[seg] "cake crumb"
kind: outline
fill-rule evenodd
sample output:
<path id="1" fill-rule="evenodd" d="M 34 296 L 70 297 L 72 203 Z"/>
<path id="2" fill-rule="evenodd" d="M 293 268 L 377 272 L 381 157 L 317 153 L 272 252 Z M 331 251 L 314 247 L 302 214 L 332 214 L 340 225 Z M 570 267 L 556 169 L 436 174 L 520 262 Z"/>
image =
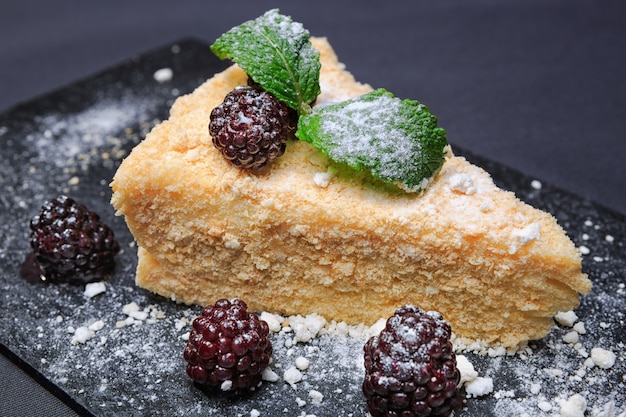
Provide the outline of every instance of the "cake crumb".
<path id="1" fill-rule="evenodd" d="M 123 313 L 128 316 L 124 323 L 118 322 L 115 326 L 119 328 L 132 324 L 140 324 L 144 322 L 153 323 L 158 319 L 164 319 L 166 314 L 156 308 L 158 307 L 151 305 L 143 309 L 141 309 L 134 301 L 123 306 L 122 309 Z"/>
<path id="2" fill-rule="evenodd" d="M 616 359 L 616 355 L 612 352 L 602 348 L 596 347 L 591 349 L 591 359 L 595 365 L 603 369 L 608 369 L 612 367 L 615 363 Z"/>
<path id="3" fill-rule="evenodd" d="M 465 385 L 466 392 L 469 397 L 478 397 L 486 395 L 492 393 L 494 388 L 493 379 L 489 377 L 477 377 Z"/>
<path id="4" fill-rule="evenodd" d="M 322 402 L 324 397 L 322 393 L 314 389 L 309 391 L 309 396 L 314 404 L 321 404 Z"/>
<path id="5" fill-rule="evenodd" d="M 577 322 L 573 327 L 574 330 L 581 335 L 586 334 L 585 324 L 582 322 Z"/>
<path id="6" fill-rule="evenodd" d="M 154 72 L 153 76 L 155 80 L 159 83 L 164 83 L 171 80 L 173 77 L 173 70 L 170 68 L 162 68 Z"/>
<path id="7" fill-rule="evenodd" d="M 295 365 L 299 370 L 304 371 L 308 369 L 310 364 L 310 362 L 307 358 L 303 357 L 297 357 L 295 361 Z"/>
<path id="8" fill-rule="evenodd" d="M 533 223 L 521 229 L 518 229 L 513 232 L 513 235 L 519 239 L 521 244 L 524 245 L 534 240 L 539 239 L 540 235 L 540 227 L 539 223 Z"/>
<path id="9" fill-rule="evenodd" d="M 301 342 L 306 343 L 313 339 L 327 323 L 325 318 L 315 313 L 303 317 L 299 315 L 289 317 L 288 320 L 289 325 L 294 333 L 293 343 Z"/>
<path id="10" fill-rule="evenodd" d="M 552 410 L 552 406 L 550 402 L 543 400 L 544 401 L 539 401 L 537 405 L 539 409 L 545 412 L 548 412 Z"/>
<path id="11" fill-rule="evenodd" d="M 320 187 L 325 188 L 330 184 L 331 175 L 327 172 L 319 172 L 314 175 L 313 179 L 314 183 Z"/>
<path id="12" fill-rule="evenodd" d="M 182 330 L 185 327 L 189 324 L 190 324 L 188 319 L 184 317 L 183 318 L 177 319 L 175 321 L 175 329 L 178 331 Z"/>
<path id="13" fill-rule="evenodd" d="M 449 185 L 451 190 L 462 194 L 471 195 L 476 193 L 477 189 L 470 175 L 460 173 L 452 175 L 449 179 Z"/>
<path id="14" fill-rule="evenodd" d="M 540 224 L 535 222 L 523 228 L 519 229 L 514 229 L 512 232 L 513 241 L 511 243 L 509 247 L 509 254 L 513 255 L 522 247 L 531 242 L 540 239 Z"/>
<path id="15" fill-rule="evenodd" d="M 532 383 L 530 387 L 530 392 L 534 395 L 538 395 L 541 390 L 541 384 L 536 383 Z"/>
<path id="16" fill-rule="evenodd" d="M 585 398 L 579 394 L 574 394 L 566 400 L 561 402 L 560 409 L 561 417 L 584 417 L 585 412 L 587 407 L 587 403 Z"/>
<path id="17" fill-rule="evenodd" d="M 302 373 L 294 366 L 289 367 L 284 373 L 283 377 L 285 381 L 293 387 L 295 388 L 295 384 L 301 381 L 303 377 Z"/>
<path id="18" fill-rule="evenodd" d="M 222 391 L 228 391 L 232 388 L 233 384 L 231 380 L 227 380 L 223 381 L 220 387 Z"/>
<path id="19" fill-rule="evenodd" d="M 92 298 L 106 291 L 106 286 L 104 282 L 92 282 L 94 283 L 89 283 L 85 285 L 84 295 L 89 298 Z"/>
<path id="20" fill-rule="evenodd" d="M 280 379 L 279 378 L 278 374 L 268 367 L 262 372 L 262 379 L 263 381 L 272 382 L 276 382 Z"/>
<path id="21" fill-rule="evenodd" d="M 83 344 L 94 337 L 95 333 L 94 331 L 85 326 L 81 326 L 76 329 L 73 336 L 71 340 L 71 345 Z"/>
<path id="22" fill-rule="evenodd" d="M 266 312 L 262 312 L 259 317 L 260 320 L 265 321 L 268 325 L 270 332 L 275 333 L 279 332 L 282 328 L 281 324 L 284 320 L 284 318 L 278 315 Z"/>
<path id="23" fill-rule="evenodd" d="M 456 355 L 457 363 L 457 369 L 460 371 L 461 377 L 458 385 L 460 386 L 466 383 L 472 381 L 478 377 L 478 373 L 475 369 L 472 363 L 468 360 L 466 356 L 462 355 Z"/>
<path id="24" fill-rule="evenodd" d="M 509 398 L 514 398 L 515 396 L 515 392 L 512 390 L 501 390 L 494 393 L 494 398 L 498 399 Z"/>
<path id="25" fill-rule="evenodd" d="M 542 183 L 538 180 L 532 180 L 531 183 L 531 187 L 536 190 L 540 190 L 542 187 Z"/>
<path id="26" fill-rule="evenodd" d="M 250 413 L 250 417 L 260 417 L 260 415 L 261 415 L 259 411 L 255 409 L 252 409 Z"/>
<path id="27" fill-rule="evenodd" d="M 567 327 L 571 327 L 575 324 L 578 319 L 577 314 L 573 311 L 569 311 L 565 312 L 559 312 L 559 313 L 555 315 L 554 319 L 560 324 Z"/>
<path id="28" fill-rule="evenodd" d="M 134 301 L 123 306 L 122 309 L 123 313 L 127 315 L 127 316 L 131 316 L 135 315 L 136 316 L 139 311 L 139 307 Z"/>
<path id="29" fill-rule="evenodd" d="M 489 348 L 487 352 L 487 355 L 492 358 L 505 356 L 507 354 L 506 350 L 503 346 L 499 346 L 497 347 Z"/>
<path id="30" fill-rule="evenodd" d="M 89 326 L 88 325 L 88 329 L 94 332 L 96 332 L 100 330 L 104 327 L 105 323 L 101 320 L 97 320 Z"/>
<path id="31" fill-rule="evenodd" d="M 575 331 L 571 331 L 567 333 L 562 337 L 562 338 L 564 342 L 570 344 L 574 344 L 578 342 L 579 338 L 579 333 Z"/>

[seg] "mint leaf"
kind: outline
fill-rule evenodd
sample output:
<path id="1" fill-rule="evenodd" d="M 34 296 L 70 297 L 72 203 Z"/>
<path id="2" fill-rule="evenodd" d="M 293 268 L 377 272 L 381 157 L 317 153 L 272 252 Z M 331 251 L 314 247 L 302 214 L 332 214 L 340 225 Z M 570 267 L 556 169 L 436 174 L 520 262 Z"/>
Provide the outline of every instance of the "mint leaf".
<path id="1" fill-rule="evenodd" d="M 437 127 L 437 117 L 431 114 L 427 107 L 414 100 L 400 100 L 384 89 L 378 89 L 354 99 L 339 103 L 315 108 L 312 113 L 300 117 L 296 134 L 299 139 L 308 142 L 334 160 L 346 164 L 356 170 L 368 169 L 372 175 L 385 181 L 394 183 L 410 192 L 421 192 L 428 184 L 430 179 L 443 165 L 445 153 L 444 148 L 447 144 L 445 129 Z"/>
<path id="2" fill-rule="evenodd" d="M 291 18 L 280 14 L 276 8 L 253 20 L 249 21 L 231 29 L 216 40 L 210 49 L 221 59 L 229 58 L 236 63 L 257 83 L 300 114 L 305 114 L 311 111 L 309 103 L 313 102 L 320 93 L 319 78 L 320 68 L 319 53 L 309 41 L 309 32 L 299 23 L 293 22 Z"/>

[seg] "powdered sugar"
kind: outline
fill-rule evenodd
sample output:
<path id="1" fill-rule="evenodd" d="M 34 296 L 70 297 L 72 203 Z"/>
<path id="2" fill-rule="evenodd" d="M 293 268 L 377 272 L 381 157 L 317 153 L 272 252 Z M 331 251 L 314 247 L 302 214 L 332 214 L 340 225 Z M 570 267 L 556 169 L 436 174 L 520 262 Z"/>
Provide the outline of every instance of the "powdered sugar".
<path id="1" fill-rule="evenodd" d="M 339 161 L 345 161 L 349 164 L 354 166 L 365 160 L 379 160 L 379 175 L 383 178 L 398 178 L 401 171 L 414 164 L 412 159 L 421 149 L 418 143 L 409 143 L 405 131 L 383 122 L 399 114 L 401 107 L 401 101 L 388 96 L 382 95 L 374 100 L 368 101 L 351 101 L 339 110 L 321 118 L 322 124 L 322 131 L 337 139 L 328 149 L 330 157 Z"/>
<path id="2" fill-rule="evenodd" d="M 183 306 L 142 291 L 133 285 L 136 248 L 126 230 L 117 223 L 118 235 L 124 243 L 115 276 L 107 283 L 107 291 L 89 299 L 82 288 L 63 286 L 33 286 L 19 280 L 16 272 L 28 245 L 25 224 L 46 195 L 64 188 L 89 190 L 92 201 L 108 207 L 107 191 L 111 173 L 90 170 L 95 166 L 114 166 L 132 143 L 137 143 L 154 123 L 152 105 L 159 100 L 129 98 L 121 100 L 106 99 L 73 112 L 69 119 L 78 124 L 59 124 L 64 114 L 46 110 L 30 121 L 30 128 L 22 131 L 4 121 L 0 133 L 9 150 L 0 152 L 1 201 L 5 210 L 1 228 L 0 255 L 4 273 L 0 278 L 0 341 L 82 405 L 99 415 L 151 415 L 155 409 L 169 415 L 245 416 L 302 415 L 367 416 L 360 387 L 363 377 L 362 350 L 364 339 L 381 329 L 380 321 L 374 330 L 367 326 L 349 326 L 345 323 L 327 322 L 310 340 L 294 342 L 295 332 L 282 331 L 285 318 L 275 315 L 272 340 L 276 349 L 262 386 L 248 398 L 236 402 L 219 396 L 206 396 L 191 383 L 184 371 L 184 337 L 199 309 Z M 477 343 L 479 354 L 466 350 L 464 354 L 480 377 L 493 379 L 493 393 L 470 400 L 470 408 L 462 416 L 561 416 L 561 408 L 573 395 L 581 395 L 586 401 L 586 416 L 608 417 L 625 416 L 625 347 L 619 335 L 624 333 L 624 231 L 623 220 L 577 199 L 554 193 L 549 184 L 543 185 L 533 201 L 554 213 L 578 246 L 583 244 L 591 257 L 584 257 L 585 267 L 595 284 L 591 294 L 582 298 L 582 304 L 570 326 L 560 323 L 547 337 L 514 354 Z M 136 113 L 130 130 L 126 131 L 128 118 L 99 124 L 86 123 L 98 113 L 113 115 L 120 112 L 103 109 L 108 106 Z M 292 388 L 281 376 L 300 356 L 309 360 L 309 367 L 300 371 L 303 379 Z M 607 370 L 595 364 L 590 354 L 595 347 L 614 353 L 615 362 Z M 74 141 L 71 159 L 56 152 L 54 144 L 64 140 Z M 72 345 L 77 328 L 89 328 L 96 323 L 91 337 Z M 562 337 L 573 330 L 580 335 L 577 344 L 564 343 Z M 310 394 L 315 390 L 323 396 L 319 405 Z M 124 313 L 124 306 L 135 303 L 130 310 L 135 318 Z M 103 128 L 105 135 L 80 130 Z M 54 131 L 64 133 L 57 138 L 50 134 Z M 527 189 L 530 180 L 520 181 Z M 499 177 L 514 178 L 514 174 Z"/>
<path id="3" fill-rule="evenodd" d="M 84 164 L 96 156 L 93 152 L 104 146 L 115 146 L 120 142 L 114 136 L 120 133 L 123 129 L 134 125 L 139 121 L 146 119 L 146 103 L 136 99 L 128 98 L 123 100 L 100 101 L 76 113 L 68 114 L 51 112 L 40 115 L 35 120 L 40 130 L 30 135 L 25 139 L 33 142 L 35 148 L 39 150 L 41 157 L 60 166 L 74 165 L 78 162 Z"/>
<path id="4" fill-rule="evenodd" d="M 119 415 L 131 407 L 143 407 L 136 410 L 138 414 L 148 413 L 149 405 L 141 399 L 145 392 L 159 389 L 153 404 L 173 395 L 177 397 L 175 409 L 190 411 L 204 395 L 193 386 L 184 372 L 182 335 L 189 331 L 192 320 L 200 311 L 168 303 L 155 304 L 137 289 L 110 285 L 106 292 L 95 298 L 77 297 L 78 314 L 50 314 L 46 321 L 47 337 L 59 337 L 65 347 L 63 356 L 43 355 L 46 361 L 42 364 L 55 382 L 69 390 L 85 371 L 96 385 L 89 395 L 81 394 L 97 409 Z M 296 410 L 303 410 L 307 414 L 327 415 L 324 410 L 334 410 L 336 402 L 351 404 L 352 416 L 365 416 L 360 385 L 364 375 L 362 347 L 369 336 L 378 333 L 382 327 L 380 322 L 373 326 L 350 326 L 344 323 L 330 322 L 318 315 L 285 317 L 265 312 L 260 315 L 272 322 L 273 361 L 263 375 L 263 384 L 252 399 L 228 405 L 234 415 L 248 415 L 253 409 L 266 416 L 284 408 L 296 416 Z M 569 411 L 577 402 L 567 400 L 578 393 L 586 399 L 588 412 L 604 410 L 612 397 L 592 392 L 606 378 L 605 373 L 616 368 L 623 372 L 624 354 L 616 352 L 615 363 L 608 371 L 594 364 L 590 368 L 585 364 L 587 359 L 579 351 L 584 348 L 600 347 L 593 328 L 589 339 L 580 334 L 579 348 L 561 342 L 562 335 L 573 330 L 585 317 L 581 316 L 561 327 L 555 327 L 549 337 L 540 342 L 544 347 L 540 348 L 534 343 L 512 355 L 496 349 L 480 355 L 470 352 L 456 355 L 464 386 L 470 396 L 471 409 L 487 400 L 494 415 L 536 415 L 540 412 L 548 416 L 560 417 L 562 407 Z M 135 373 L 147 369 L 151 371 L 143 380 L 144 387 L 127 387 L 120 391 L 119 385 L 126 386 L 123 379 L 136 382 Z M 97 307 L 104 302 L 118 306 L 113 312 L 102 316 Z M 205 405 L 199 408 L 206 415 L 223 415 L 219 404 L 215 409 Z M 104 376 L 113 365 L 123 377 L 116 381 Z M 125 392 L 116 401 L 109 402 L 110 392 Z M 76 324 L 82 329 L 69 335 L 65 329 Z M 349 416 L 348 412 L 339 410 L 336 415 Z M 613 389 L 620 389 L 621 380 Z M 278 410 L 271 404 L 280 404 Z M 61 294 L 68 289 L 58 289 Z"/>

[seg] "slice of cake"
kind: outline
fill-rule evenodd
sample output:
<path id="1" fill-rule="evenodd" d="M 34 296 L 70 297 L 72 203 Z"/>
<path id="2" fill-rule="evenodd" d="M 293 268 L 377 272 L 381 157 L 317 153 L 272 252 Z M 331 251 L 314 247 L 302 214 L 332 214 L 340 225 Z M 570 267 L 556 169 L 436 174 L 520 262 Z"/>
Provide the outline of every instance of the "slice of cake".
<path id="1" fill-rule="evenodd" d="M 212 145 L 208 127 L 211 112 L 235 86 L 247 84 L 247 75 L 235 64 L 174 103 L 170 118 L 156 127 L 122 163 L 112 182 L 112 204 L 125 219 L 138 244 L 137 285 L 182 303 L 205 305 L 223 297 L 244 299 L 253 310 L 274 312 L 288 315 L 317 313 L 330 320 L 370 324 L 391 314 L 402 304 L 414 304 L 425 310 L 438 310 L 451 325 L 456 336 L 508 347 L 545 336 L 552 325 L 552 318 L 558 311 L 567 311 L 579 305 L 579 293 L 589 293 L 592 284 L 582 272 L 579 252 L 552 216 L 522 203 L 512 193 L 498 189 L 486 172 L 449 152 L 440 171 L 422 194 L 406 193 L 369 176 L 330 161 L 310 144 L 294 139 L 288 141 L 286 153 L 260 172 L 249 172 L 230 165 Z M 319 104 L 344 100 L 371 91 L 369 86 L 356 82 L 339 61 L 325 38 L 310 39 L 320 52 L 321 67 Z"/>

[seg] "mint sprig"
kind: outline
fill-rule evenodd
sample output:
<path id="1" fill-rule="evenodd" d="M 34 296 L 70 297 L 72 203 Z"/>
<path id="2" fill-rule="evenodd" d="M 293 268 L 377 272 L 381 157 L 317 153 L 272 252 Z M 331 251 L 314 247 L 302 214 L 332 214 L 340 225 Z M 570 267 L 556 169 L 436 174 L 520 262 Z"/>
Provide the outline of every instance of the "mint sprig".
<path id="1" fill-rule="evenodd" d="M 319 53 L 309 41 L 309 32 L 299 23 L 293 22 L 291 18 L 280 14 L 276 8 L 255 19 L 244 23 L 226 32 L 211 45 L 211 50 L 221 59 L 230 59 L 237 64 L 258 84 L 300 114 L 311 113 L 310 103 L 314 101 L 320 92 L 319 79 L 320 68 Z"/>
<path id="2" fill-rule="evenodd" d="M 400 100 L 384 89 L 379 89 L 351 100 L 315 108 L 311 114 L 300 116 L 296 135 L 299 139 L 308 142 L 334 160 L 346 164 L 356 170 L 368 169 L 372 175 L 385 181 L 395 183 L 408 192 L 421 192 L 443 164 L 447 142 L 445 130 L 437 126 L 437 117 L 431 114 L 427 107 L 414 100 Z"/>

